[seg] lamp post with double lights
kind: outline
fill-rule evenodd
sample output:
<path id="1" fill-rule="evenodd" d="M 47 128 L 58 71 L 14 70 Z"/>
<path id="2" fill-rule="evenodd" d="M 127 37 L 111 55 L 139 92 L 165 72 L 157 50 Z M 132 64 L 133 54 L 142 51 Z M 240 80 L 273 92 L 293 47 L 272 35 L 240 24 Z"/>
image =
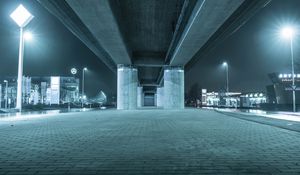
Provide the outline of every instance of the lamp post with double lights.
<path id="1" fill-rule="evenodd" d="M 85 71 L 89 70 L 85 67 L 84 67 L 82 71 L 82 108 L 83 106 L 83 101 L 86 100 L 86 96 L 84 91 L 84 87 L 85 83 L 84 84 L 85 78 Z"/>
<path id="2" fill-rule="evenodd" d="M 7 109 L 8 99 L 8 81 L 6 80 L 4 80 L 4 83 L 6 83 L 5 90 L 5 109 Z"/>
<path id="3" fill-rule="evenodd" d="M 281 36 L 289 40 L 290 44 L 290 51 L 291 61 L 292 77 L 292 94 L 293 112 L 296 112 L 296 96 L 295 92 L 296 88 L 295 81 L 294 64 L 294 60 L 293 43 L 293 38 L 295 34 L 295 29 L 289 26 L 288 27 L 284 27 L 281 31 Z"/>
<path id="4" fill-rule="evenodd" d="M 23 32 L 24 27 L 32 20 L 34 16 L 21 4 L 12 12 L 10 16 L 17 24 L 20 28 L 20 32 L 19 51 L 19 56 L 18 71 L 17 90 L 17 98 L 16 109 L 20 110 L 21 112 L 22 108 L 22 83 L 23 71 L 23 67 L 24 47 L 24 40 L 25 38 Z"/>

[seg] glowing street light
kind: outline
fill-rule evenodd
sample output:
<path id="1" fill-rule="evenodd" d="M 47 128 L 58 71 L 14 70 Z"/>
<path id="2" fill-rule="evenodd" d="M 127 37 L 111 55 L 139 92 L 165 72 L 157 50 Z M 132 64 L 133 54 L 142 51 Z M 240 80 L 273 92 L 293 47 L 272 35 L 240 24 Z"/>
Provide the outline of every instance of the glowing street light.
<path id="1" fill-rule="evenodd" d="M 283 28 L 282 28 L 281 32 L 281 36 L 284 38 L 290 39 L 293 38 L 293 37 L 295 33 L 295 31 L 292 27 L 288 26 Z"/>
<path id="2" fill-rule="evenodd" d="M 10 16 L 17 24 L 20 28 L 20 35 L 19 50 L 19 54 L 18 73 L 18 78 L 17 85 L 18 83 L 17 90 L 17 98 L 16 109 L 19 109 L 21 112 L 22 106 L 22 85 L 23 69 L 23 65 L 24 47 L 24 40 L 25 38 L 23 34 L 23 28 L 32 20 L 34 16 L 22 5 L 19 5 L 11 14 Z"/>
<path id="3" fill-rule="evenodd" d="M 226 71 L 226 92 L 229 92 L 229 78 L 228 67 L 228 63 L 227 62 L 223 62 L 222 66 L 223 65 L 225 67 Z"/>
<path id="4" fill-rule="evenodd" d="M 31 41 L 33 38 L 32 33 L 28 32 L 25 32 L 24 35 L 24 39 L 28 41 Z"/>
<path id="5" fill-rule="evenodd" d="M 294 64 L 293 41 L 293 37 L 294 37 L 296 32 L 294 28 L 290 26 L 288 26 L 283 28 L 282 28 L 281 32 L 281 36 L 286 39 L 289 39 L 290 41 L 290 49 L 292 69 L 292 76 L 291 74 L 292 80 L 292 84 L 293 100 L 293 112 L 296 112 L 296 101 L 295 103 L 296 97 L 295 92 L 296 88 L 295 83 Z M 289 76 L 290 78 L 290 73 Z"/>

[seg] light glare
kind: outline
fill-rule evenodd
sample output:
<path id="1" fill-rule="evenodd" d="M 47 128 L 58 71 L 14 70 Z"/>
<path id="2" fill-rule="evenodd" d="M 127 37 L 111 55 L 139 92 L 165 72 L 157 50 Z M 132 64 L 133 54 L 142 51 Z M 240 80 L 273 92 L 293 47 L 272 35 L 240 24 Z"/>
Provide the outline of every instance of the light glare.
<path id="1" fill-rule="evenodd" d="M 28 32 L 25 32 L 24 35 L 24 39 L 30 41 L 33 39 L 32 33 Z"/>
<path id="2" fill-rule="evenodd" d="M 291 39 L 291 37 L 292 39 L 295 33 L 295 31 L 292 27 L 288 26 L 289 27 L 284 27 L 281 31 L 281 33 L 282 37 Z"/>

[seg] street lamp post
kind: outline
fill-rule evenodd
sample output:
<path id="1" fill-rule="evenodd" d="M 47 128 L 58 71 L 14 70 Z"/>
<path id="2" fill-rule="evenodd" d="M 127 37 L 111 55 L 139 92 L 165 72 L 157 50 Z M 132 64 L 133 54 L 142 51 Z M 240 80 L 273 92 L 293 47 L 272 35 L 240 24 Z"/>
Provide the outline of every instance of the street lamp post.
<path id="1" fill-rule="evenodd" d="M 83 106 L 83 100 L 85 100 L 86 96 L 85 97 L 84 87 L 84 83 L 85 85 L 84 81 L 85 79 L 84 74 L 86 70 L 87 72 L 87 68 L 85 68 L 87 67 L 83 68 L 82 73 L 82 108 Z"/>
<path id="2" fill-rule="evenodd" d="M 23 5 L 19 5 L 15 10 L 10 16 L 17 24 L 20 28 L 20 32 L 19 51 L 19 56 L 18 71 L 17 90 L 17 98 L 16 109 L 19 109 L 21 112 L 22 106 L 22 85 L 23 69 L 23 65 L 24 47 L 24 39 L 23 30 L 26 25 L 33 19 L 33 14 L 32 16 Z"/>
<path id="3" fill-rule="evenodd" d="M 229 78 L 228 67 L 228 63 L 227 62 L 223 62 L 223 66 L 225 67 L 226 71 L 226 91 L 228 94 L 229 90 Z"/>
<path id="4" fill-rule="evenodd" d="M 296 88 L 295 81 L 294 64 L 294 60 L 293 45 L 293 37 L 295 33 L 294 29 L 291 27 L 287 27 L 283 28 L 281 32 L 282 36 L 290 40 L 290 54 L 291 58 L 292 74 L 292 91 L 293 112 L 296 112 L 296 96 L 295 92 Z"/>
<path id="5" fill-rule="evenodd" d="M 5 94 L 5 109 L 7 109 L 8 99 L 8 81 L 6 80 L 4 80 L 4 83 L 6 83 Z"/>
<path id="6" fill-rule="evenodd" d="M 71 68 L 71 73 L 74 77 L 75 78 L 75 75 L 77 74 L 77 69 L 76 68 Z M 70 111 L 71 107 L 70 107 L 70 97 L 69 97 L 69 101 L 68 101 L 68 110 Z M 70 96 L 70 95 L 69 95 Z"/>

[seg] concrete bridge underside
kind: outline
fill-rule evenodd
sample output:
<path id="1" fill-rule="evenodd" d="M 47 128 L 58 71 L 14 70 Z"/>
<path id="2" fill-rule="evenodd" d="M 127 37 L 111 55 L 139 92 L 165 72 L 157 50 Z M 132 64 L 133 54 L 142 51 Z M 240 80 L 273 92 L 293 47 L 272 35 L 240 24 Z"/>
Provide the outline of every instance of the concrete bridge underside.
<path id="1" fill-rule="evenodd" d="M 154 105 L 170 109 L 174 108 L 179 109 L 184 108 L 184 70 L 192 68 L 192 66 L 197 60 L 205 58 L 206 53 L 211 49 L 219 42 L 230 35 L 241 26 L 260 9 L 270 2 L 270 0 L 156 0 L 47 0 L 39 0 L 37 1 L 54 15 L 75 35 L 89 48 L 97 55 L 102 62 L 118 75 L 118 82 L 117 103 L 118 109 L 134 109 L 141 106 L 147 102 L 146 96 L 152 95 L 154 101 Z"/>

